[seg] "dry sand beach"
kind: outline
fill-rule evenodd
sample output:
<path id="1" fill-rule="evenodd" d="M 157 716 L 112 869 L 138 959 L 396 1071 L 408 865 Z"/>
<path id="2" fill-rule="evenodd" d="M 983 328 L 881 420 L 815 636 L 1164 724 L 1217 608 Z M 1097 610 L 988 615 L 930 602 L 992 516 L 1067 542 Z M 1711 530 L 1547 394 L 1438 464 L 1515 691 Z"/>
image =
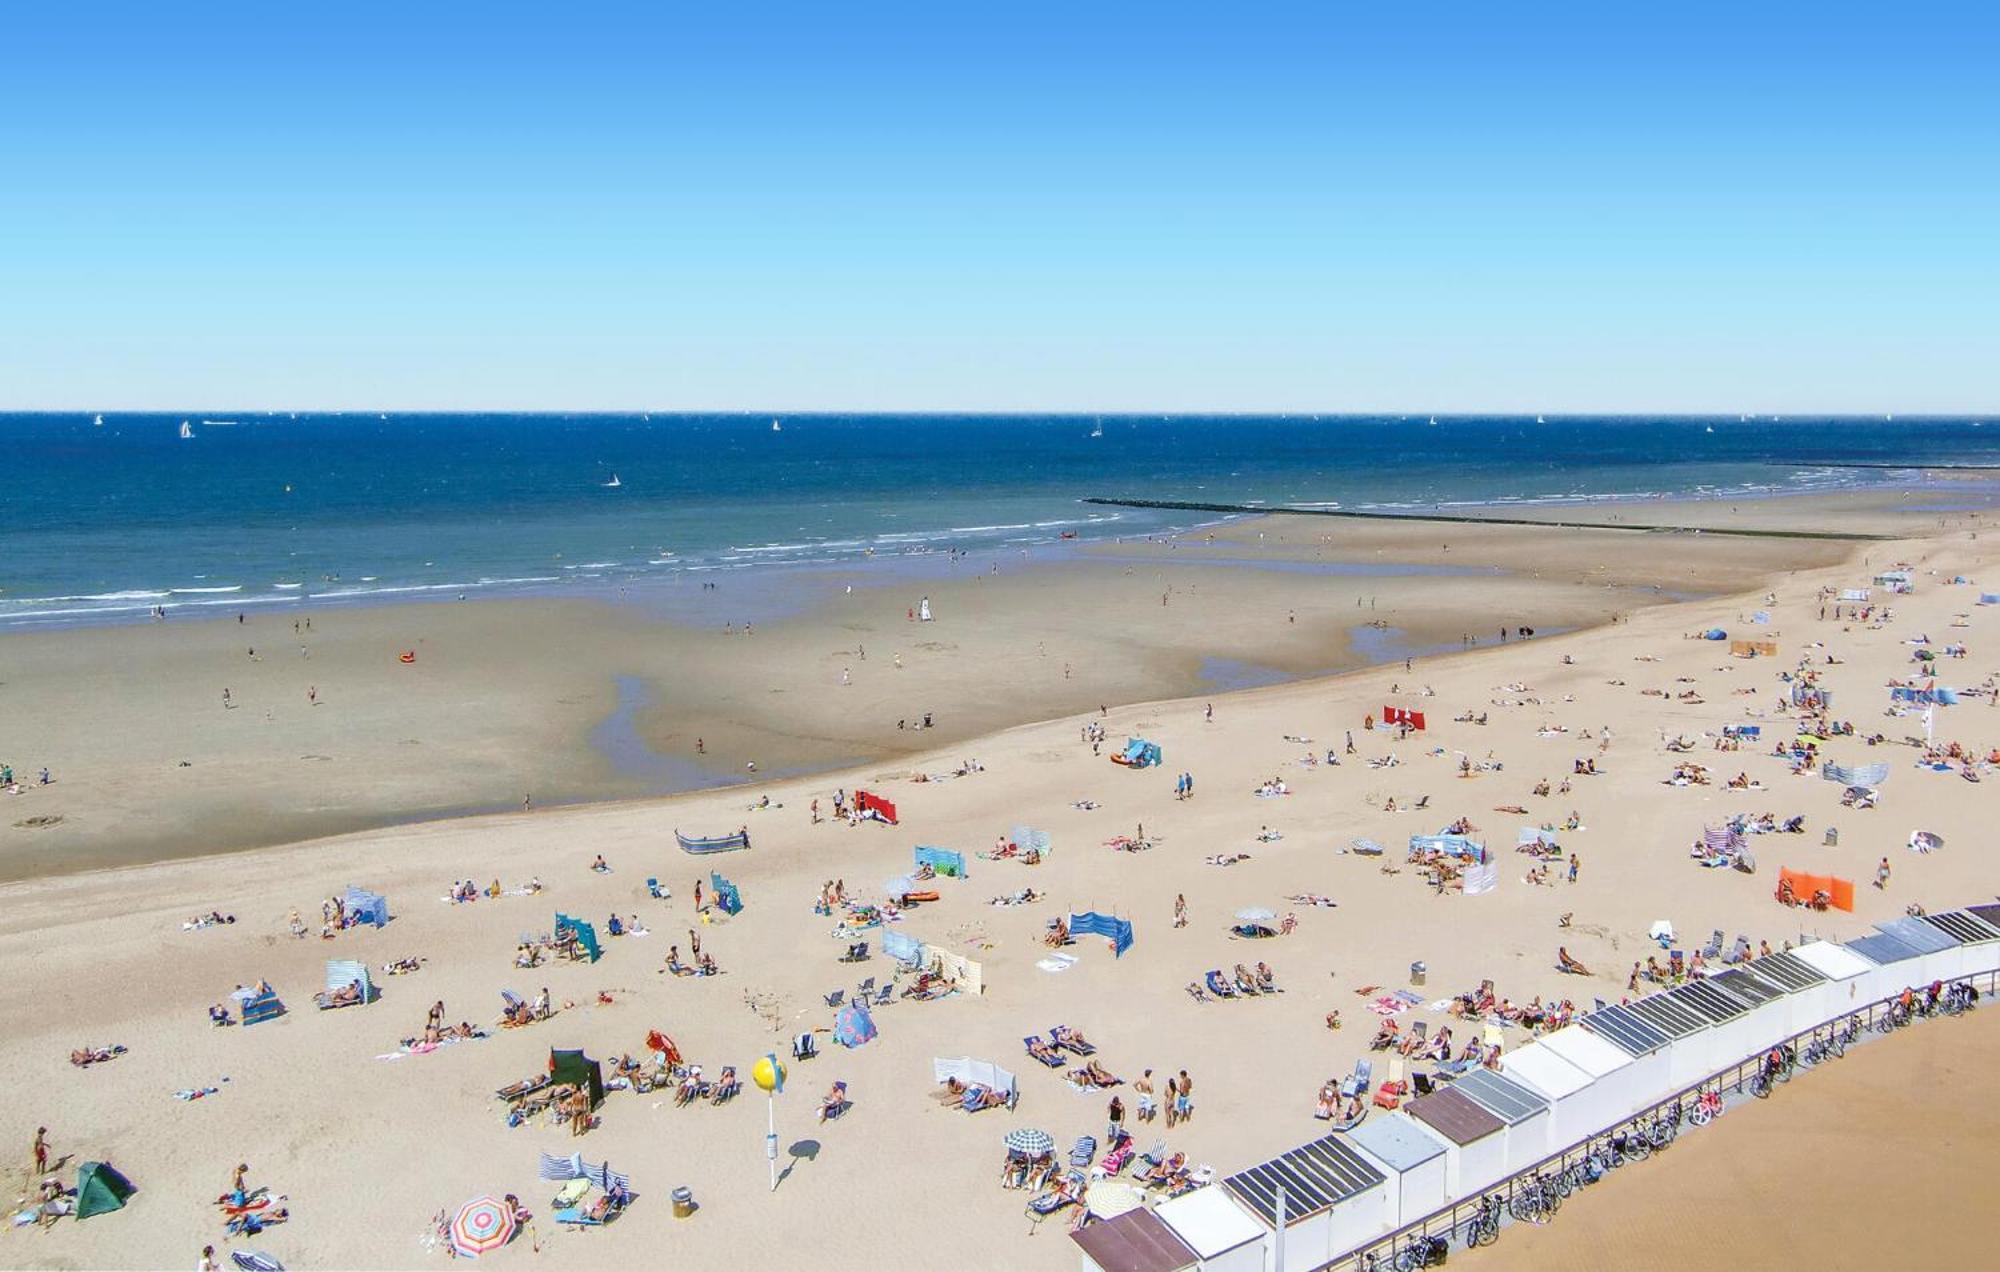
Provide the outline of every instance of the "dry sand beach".
<path id="1" fill-rule="evenodd" d="M 1939 673 L 1963 688 L 1993 686 L 1992 610 L 1973 606 L 2000 557 L 1976 513 L 1924 511 L 1921 502 L 1850 507 L 1779 500 L 1722 514 L 1772 528 L 1836 518 L 1902 539 L 1858 543 L 1266 518 L 1194 542 L 1111 546 L 1059 569 L 1025 568 L 928 587 L 939 621 L 910 624 L 908 591 L 866 585 L 744 637 L 530 602 L 317 613 L 312 637 L 271 620 L 7 637 L 3 694 L 18 764 L 51 753 L 58 782 L 0 802 L 0 953 L 12 975 L 0 1012 L 0 1060 L 16 1094 L 4 1132 L 23 1148 L 43 1124 L 59 1157 L 112 1160 L 140 1189 L 120 1215 L 0 1238 L 3 1265 L 156 1267 L 192 1260 L 203 1245 L 265 1248 L 294 1267 L 438 1265 L 432 1217 L 476 1195 L 518 1193 L 536 1219 L 494 1262 L 565 1266 L 799 1260 L 825 1267 L 1074 1267 L 1062 1219 L 1034 1228 L 998 1180 L 1006 1130 L 1104 1136 L 1109 1090 L 1079 1091 L 1023 1053 L 1022 1039 L 1063 1023 L 1085 1033 L 1128 1106 L 1142 1070 L 1195 1079 L 1193 1120 L 1136 1131 L 1225 1172 L 1315 1137 L 1314 1093 L 1367 1051 L 1369 986 L 1400 988 L 1419 959 L 1438 998 L 1493 981 L 1514 1004 L 1619 998 L 1655 919 L 1781 944 L 1994 894 L 1981 843 L 1992 786 L 1914 767 L 1919 720 L 1884 716 L 1888 680 L 1914 674 L 1912 638 L 1970 646 Z M 963 851 L 971 871 L 893 926 L 980 962 L 985 993 L 882 1005 L 875 1041 L 794 1064 L 777 1112 L 783 1182 L 768 1190 L 760 1094 L 681 1109 L 668 1092 L 612 1091 L 582 1140 L 540 1118 L 510 1129 L 494 1090 L 546 1067 L 550 1047 L 639 1055 L 656 1028 L 712 1077 L 834 1022 L 823 996 L 893 967 L 839 962 L 847 941 L 813 903 L 829 879 L 874 902 L 922 843 Z M 1859 735 L 1825 744 L 1839 761 L 1893 763 L 1878 809 L 1843 808 L 1839 788 L 1768 753 L 1793 727 L 1779 675 L 1813 661 Z M 632 726 L 647 750 L 726 775 L 859 761 L 836 771 L 676 796 L 553 808 L 543 803 L 644 794 L 587 740 L 618 707 L 618 675 L 651 686 Z M 579 1151 L 630 1175 L 641 1200 L 616 1224 L 579 1232 L 552 1224 L 537 1154 Z M 1500 886 L 1483 897 L 1431 889 L 1401 846 L 1461 816 L 1498 852 Z M 1202 692 L 1202 661 L 1220 656 L 1294 676 L 1345 670 L 1371 652 L 1356 610 L 1394 624 L 1416 659 L 1220 695 Z M 607 939 L 601 962 L 513 966 L 522 935 L 549 932 L 557 910 L 597 923 L 636 916 L 648 933 Z M 1018 1108 L 966 1114 L 934 1100 L 933 1056 L 994 1060 L 1019 1075 Z M 1760 873 L 1701 869 L 1687 854 L 1706 826 L 1765 812 L 1805 818 L 1805 834 L 1755 836 Z M 238 1163 L 285 1200 L 290 1221 L 229 1246 L 214 1201 Z M 1130 919 L 1136 942 L 1122 958 L 1084 937 L 1066 970 L 1044 971 L 1046 923 L 1091 907 Z M 1852 915 L 1784 909 L 1771 898 L 1781 864 L 1863 882 Z M 1890 562 L 1909 562 L 1918 586 L 1861 621 L 1822 613 L 1823 589 L 1856 586 Z M 1572 816 L 1578 879 L 1532 883 L 1515 832 Z M 387 894 L 394 921 L 319 938 L 319 902 L 352 883 Z M 1263 960 L 1284 993 L 1200 1003 L 1183 988 L 1209 970 Z M 374 966 L 382 998 L 359 1009 L 314 1010 L 330 957 Z M 205 1008 L 264 978 L 291 1009 L 273 1023 L 212 1028 Z M 1990 695 L 1938 713 L 1937 735 L 1985 756 L 2000 740 Z M 811 821 L 856 787 L 896 802 L 900 825 Z M 692 890 L 713 865 L 742 889 L 742 913 L 696 915 Z M 491 1036 L 411 1053 L 438 1003 Z M 976 857 L 1021 825 L 1051 836 L 1041 865 Z M 503 988 L 534 998 L 545 986 L 559 1011 L 525 1028 L 499 1029 Z M 1245 906 L 1297 916 L 1289 935 L 1245 943 L 1229 930 Z M 1778 658 L 1740 659 L 1692 634 L 1713 626 L 1778 642 Z M 1428 730 L 1400 739 L 1362 725 L 1389 703 L 1425 710 Z M 673 840 L 741 828 L 751 850 L 696 859 Z M 513 808 L 272 846 L 303 834 L 469 808 Z M 697 934 L 718 976 L 664 975 L 663 958 Z M 1129 734 L 1160 744 L 1163 766 L 1135 773 L 1107 762 Z M 1327 558 L 1468 571 L 1360 576 L 1308 568 Z M 1763 745 L 1714 754 L 1724 724 L 1761 722 Z M 835 1080 L 853 1104 L 825 1126 L 813 1112 Z M 455 905 L 445 895 L 465 878 L 508 894 Z M 1715 1140 L 1779 1115 L 1766 1105 L 1734 1114 Z M 79 1070 L 70 1050 L 117 1044 L 125 1054 Z M 1945 850 L 1919 856 L 1904 846 L 1915 828 L 1943 835 Z M 1712 785 L 1666 784 L 1690 760 L 1713 769 Z M 682 1185 L 701 1208 L 676 1220 L 667 1198 Z M 1941 1102 L 1910 1100 L 1908 1119 L 1948 1117 Z M 894 727 L 929 710 L 941 726 L 928 735 Z M 1390 846 L 1382 859 L 1346 851 L 1361 836 Z M 1864 886 L 1884 855 L 1894 868 L 1886 890 Z M 1557 973 L 1559 943 L 1592 974 Z M 1495 648 L 1502 624 L 1543 633 Z M 1105 846 L 1144 830 L 1145 852 Z M 1902 1037 L 1867 1049 L 1893 1064 Z M 235 922 L 185 930 L 213 909 Z M 992 904 L 1027 887 L 1039 902 Z"/>

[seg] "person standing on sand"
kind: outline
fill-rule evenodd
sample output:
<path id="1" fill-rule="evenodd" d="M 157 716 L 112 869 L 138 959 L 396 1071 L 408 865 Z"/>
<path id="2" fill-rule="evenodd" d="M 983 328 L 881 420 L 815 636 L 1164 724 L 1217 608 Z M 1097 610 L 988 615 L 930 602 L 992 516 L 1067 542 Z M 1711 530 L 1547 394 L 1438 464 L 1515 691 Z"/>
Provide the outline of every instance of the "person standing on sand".
<path id="1" fill-rule="evenodd" d="M 231 691 L 227 686 L 222 689 L 222 704 L 225 710 L 232 708 Z"/>
<path id="2" fill-rule="evenodd" d="M 316 706 L 317 698 L 316 686 L 309 686 L 308 697 L 309 706 Z"/>
<path id="3" fill-rule="evenodd" d="M 698 876 L 693 887 L 694 908 L 696 913 L 700 913 L 703 907 L 702 881 Z"/>
<path id="4" fill-rule="evenodd" d="M 197 1265 L 197 1272 L 219 1272 L 219 1266 L 215 1260 L 213 1245 L 205 1245 L 202 1250 L 200 1259 Z"/>
<path id="5" fill-rule="evenodd" d="M 1186 927 L 1188 923 L 1186 902 L 1184 894 L 1177 894 L 1175 899 L 1173 927 L 1177 929 Z"/>
<path id="6" fill-rule="evenodd" d="M 1186 1070 L 1182 1068 L 1179 1072 L 1179 1117 L 1182 1122 L 1192 1119 L 1192 1081 Z"/>
<path id="7" fill-rule="evenodd" d="M 33 1161 L 34 1176 L 38 1179 L 47 1173 L 49 1154 L 49 1146 L 46 1139 L 47 1131 L 46 1126 L 40 1126 L 36 1131 L 31 1150 Z"/>
<path id="8" fill-rule="evenodd" d="M 1568 873 L 1568 883 L 1575 884 L 1578 880 L 1578 876 L 1580 865 L 1580 857 L 1573 852 L 1569 860 Z"/>
<path id="9" fill-rule="evenodd" d="M 1877 868 L 1875 886 L 1880 890 L 1885 890 L 1891 876 L 1891 866 L 1888 858 L 1884 855 Z"/>
<path id="10" fill-rule="evenodd" d="M 1123 1129 L 1125 1109 L 1120 1097 L 1115 1094 L 1110 1099 L 1107 1114 L 1108 1123 L 1106 1141 L 1108 1145 L 1114 1146 L 1119 1142 Z"/>

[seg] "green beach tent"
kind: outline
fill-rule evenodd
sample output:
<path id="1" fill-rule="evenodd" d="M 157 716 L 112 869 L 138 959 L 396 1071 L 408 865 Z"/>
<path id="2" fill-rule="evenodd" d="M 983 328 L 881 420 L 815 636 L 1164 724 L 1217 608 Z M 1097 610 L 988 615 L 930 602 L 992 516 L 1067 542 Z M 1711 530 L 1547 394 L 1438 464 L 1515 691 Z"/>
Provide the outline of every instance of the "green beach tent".
<path id="1" fill-rule="evenodd" d="M 129 1180 L 106 1162 L 84 1162 L 79 1169 L 74 1214 L 78 1220 L 121 1209 L 135 1189 Z"/>
<path id="2" fill-rule="evenodd" d="M 600 1064 L 580 1050 L 552 1049 L 550 1055 L 550 1072 L 555 1083 L 576 1085 L 589 1091 L 590 1105 L 594 1110 L 605 1099 Z"/>

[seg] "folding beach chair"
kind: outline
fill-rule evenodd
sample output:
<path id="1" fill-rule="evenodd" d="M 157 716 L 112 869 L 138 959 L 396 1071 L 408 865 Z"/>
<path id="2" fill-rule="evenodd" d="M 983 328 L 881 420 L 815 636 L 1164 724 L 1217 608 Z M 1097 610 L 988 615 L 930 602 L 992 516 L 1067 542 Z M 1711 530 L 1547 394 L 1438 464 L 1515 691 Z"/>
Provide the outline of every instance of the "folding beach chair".
<path id="1" fill-rule="evenodd" d="M 852 996 L 854 1001 L 865 1004 L 869 1001 L 875 990 L 876 978 L 871 976 L 856 986 Z"/>
<path id="2" fill-rule="evenodd" d="M 1720 956 L 1724 940 L 1724 935 L 1721 929 L 1715 929 L 1708 943 L 1702 948 L 1701 953 L 1704 961 L 1713 961 Z"/>
<path id="3" fill-rule="evenodd" d="M 875 1006 L 885 1005 L 892 1001 L 895 987 L 892 983 L 881 985 L 873 1002 Z"/>
<path id="4" fill-rule="evenodd" d="M 841 1006 L 845 998 L 846 990 L 838 989 L 823 996 L 827 1006 L 835 1008 Z"/>
<path id="5" fill-rule="evenodd" d="M 1372 1082 L 1372 1062 L 1366 1059 L 1356 1060 L 1353 1072 L 1347 1077 L 1342 1079 L 1338 1089 L 1342 1098 L 1352 1098 L 1368 1091 Z"/>

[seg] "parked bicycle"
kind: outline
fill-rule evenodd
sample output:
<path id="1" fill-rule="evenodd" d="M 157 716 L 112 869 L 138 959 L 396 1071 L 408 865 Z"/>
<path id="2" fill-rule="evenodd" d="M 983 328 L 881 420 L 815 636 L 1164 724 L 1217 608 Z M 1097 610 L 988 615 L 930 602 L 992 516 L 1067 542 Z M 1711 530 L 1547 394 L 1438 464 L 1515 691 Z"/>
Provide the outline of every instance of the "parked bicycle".
<path id="1" fill-rule="evenodd" d="M 1504 1203 L 1497 1194 L 1486 1194 L 1480 1201 L 1478 1211 L 1465 1223 L 1463 1241 L 1467 1248 L 1490 1245 L 1498 1239 Z"/>
<path id="2" fill-rule="evenodd" d="M 1726 1109 L 1719 1089 L 1707 1088 L 1701 1092 L 1688 1116 L 1689 1123 L 1696 1127 L 1706 1126 L 1715 1118 L 1721 1116 Z"/>
<path id="3" fill-rule="evenodd" d="M 1943 999 L 1943 1008 L 1948 1015 L 1956 1016 L 1977 1007 L 1978 993 L 1969 980 L 1952 983 L 1946 990 Z"/>
<path id="4" fill-rule="evenodd" d="M 1422 1269 L 1445 1264 L 1450 1245 L 1445 1237 L 1432 1235 L 1419 1235 L 1409 1240 L 1397 1252 L 1394 1266 L 1398 1272 L 1417 1272 Z"/>

